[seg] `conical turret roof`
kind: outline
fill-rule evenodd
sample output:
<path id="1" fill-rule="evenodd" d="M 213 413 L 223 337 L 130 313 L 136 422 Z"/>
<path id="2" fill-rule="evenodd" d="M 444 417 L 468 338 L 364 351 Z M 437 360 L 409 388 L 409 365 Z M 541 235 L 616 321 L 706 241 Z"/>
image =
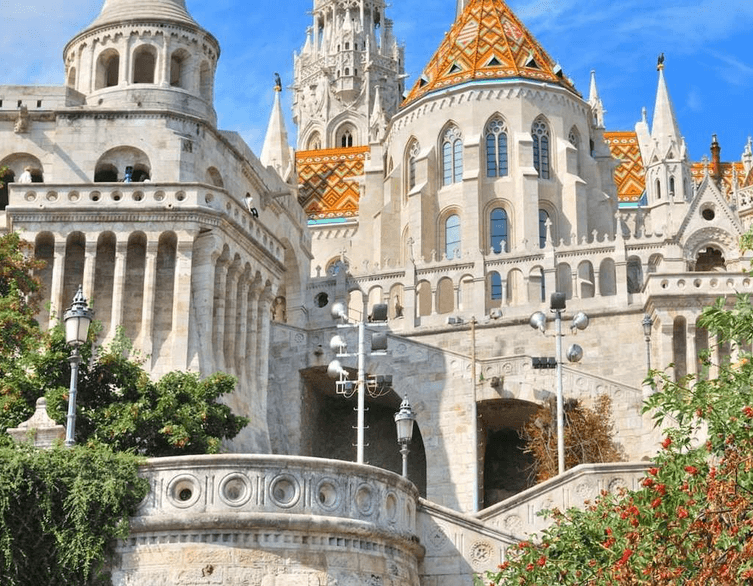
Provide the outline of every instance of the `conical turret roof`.
<path id="1" fill-rule="evenodd" d="M 554 83 L 574 92 L 573 86 L 564 76 L 560 68 L 502 0 L 468 0 L 465 7 L 405 100 L 406 104 L 430 92 L 476 80 L 485 80 L 523 78 Z"/>
<path id="2" fill-rule="evenodd" d="M 186 8 L 185 0 L 106 0 L 99 15 L 87 29 L 109 24 L 139 20 L 151 20 L 176 22 L 194 27 L 199 27 L 198 23 L 191 17 Z"/>

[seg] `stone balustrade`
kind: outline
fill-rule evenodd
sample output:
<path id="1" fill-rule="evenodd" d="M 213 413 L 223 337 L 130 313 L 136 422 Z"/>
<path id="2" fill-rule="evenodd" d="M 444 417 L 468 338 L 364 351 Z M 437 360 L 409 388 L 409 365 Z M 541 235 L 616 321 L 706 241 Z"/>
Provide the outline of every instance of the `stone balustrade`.
<path id="1" fill-rule="evenodd" d="M 199 183 L 86 183 L 77 185 L 44 183 L 16 184 L 9 185 L 9 200 L 8 213 L 19 221 L 33 223 L 36 216 L 43 211 L 49 219 L 49 213 L 76 214 L 77 219 L 85 220 L 87 215 L 92 214 L 92 219 L 102 219 L 102 214 L 111 215 L 114 219 L 139 213 L 138 220 L 146 223 L 151 219 L 164 219 L 164 214 L 175 213 L 206 212 L 204 220 L 210 223 L 227 222 L 268 253 L 279 263 L 284 263 L 284 247 L 273 233 L 250 214 L 244 202 L 221 188 Z"/>
<path id="2" fill-rule="evenodd" d="M 194 456 L 153 459 L 141 469 L 152 489 L 132 519 L 130 537 L 119 544 L 120 563 L 113 573 L 113 584 L 148 583 L 193 584 L 212 576 L 208 582 L 228 583 L 315 585 L 367 583 L 376 576 L 383 584 L 418 586 L 418 563 L 424 552 L 416 534 L 417 489 L 406 479 L 382 469 L 340 461 L 288 456 L 226 454 L 214 456 Z"/>
<path id="3" fill-rule="evenodd" d="M 650 274 L 644 288 L 644 295 L 648 298 L 653 297 L 697 295 L 702 296 L 717 297 L 727 295 L 733 296 L 737 293 L 748 293 L 753 292 L 753 278 L 746 273 L 701 273 L 694 272 L 669 275 L 663 274 Z"/>

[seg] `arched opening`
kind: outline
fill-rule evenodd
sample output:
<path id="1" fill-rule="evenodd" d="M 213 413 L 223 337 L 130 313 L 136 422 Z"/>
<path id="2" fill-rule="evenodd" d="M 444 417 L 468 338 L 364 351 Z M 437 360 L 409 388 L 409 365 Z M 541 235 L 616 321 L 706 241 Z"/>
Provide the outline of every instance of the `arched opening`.
<path id="1" fill-rule="evenodd" d="M 448 260 L 455 258 L 460 258 L 461 254 L 461 228 L 460 217 L 456 214 L 451 214 L 445 221 L 444 225 L 445 255 Z"/>
<path id="2" fill-rule="evenodd" d="M 673 357 L 675 381 L 679 381 L 682 378 L 687 375 L 687 339 L 686 335 L 687 327 L 686 320 L 684 316 L 679 316 L 674 319 L 673 326 Z"/>
<path id="3" fill-rule="evenodd" d="M 501 399 L 480 403 L 478 408 L 479 418 L 482 423 L 483 475 L 483 507 L 488 507 L 531 487 L 534 483 L 531 477 L 533 462 L 532 456 L 524 452 L 525 444 L 519 433 L 537 411 L 536 404 L 514 399 Z"/>
<path id="4" fill-rule="evenodd" d="M 355 137 L 356 132 L 354 127 L 349 124 L 343 124 L 338 130 L 336 134 L 336 143 L 339 147 L 343 148 L 347 148 L 352 147 L 356 144 Z"/>
<path id="5" fill-rule="evenodd" d="M 126 168 L 131 166 L 131 182 L 143 182 L 151 177 L 151 164 L 148 156 L 141 150 L 135 147 L 127 146 L 120 146 L 106 151 L 99 159 L 95 167 L 94 182 L 114 182 L 124 179 L 126 175 Z"/>
<path id="6" fill-rule="evenodd" d="M 599 292 L 601 296 L 611 296 L 617 294 L 616 281 L 616 273 L 614 261 L 610 258 L 606 258 L 600 263 L 599 272 Z"/>
<path id="7" fill-rule="evenodd" d="M 410 192 L 416 185 L 416 163 L 420 148 L 418 141 L 413 139 L 409 141 L 409 145 L 406 151 L 406 161 L 405 165 L 406 171 L 406 193 Z"/>
<path id="8" fill-rule="evenodd" d="M 66 243 L 65 258 L 63 276 L 63 295 L 62 302 L 66 310 L 74 298 L 79 285 L 83 285 L 86 240 L 84 234 L 80 232 L 73 232 L 66 238 Z M 61 310 L 64 308 L 57 308 Z"/>
<path id="9" fill-rule="evenodd" d="M 429 316 L 432 312 L 432 300 L 431 298 L 432 294 L 430 282 L 422 281 L 416 285 L 416 294 L 418 310 L 418 316 Z"/>
<path id="10" fill-rule="evenodd" d="M 437 312 L 440 314 L 445 314 L 450 313 L 455 310 L 454 295 L 454 288 L 452 280 L 449 278 L 442 278 L 439 282 L 437 288 Z"/>
<path id="11" fill-rule="evenodd" d="M 643 287 L 643 273 L 641 260 L 637 257 L 629 257 L 627 264 L 627 293 L 640 293 Z"/>
<path id="12" fill-rule="evenodd" d="M 578 266 L 578 275 L 579 293 L 581 298 L 589 298 L 594 297 L 595 291 L 594 273 L 592 264 L 588 261 L 582 261 Z"/>
<path id="13" fill-rule="evenodd" d="M 100 54 L 97 61 L 95 80 L 95 89 L 99 89 L 117 86 L 119 82 L 119 53 L 114 49 L 107 49 Z"/>
<path id="14" fill-rule="evenodd" d="M 94 282 L 93 303 L 96 313 L 96 319 L 101 322 L 103 328 L 101 335 L 103 339 L 107 337 L 110 331 L 112 308 L 112 302 L 116 252 L 116 237 L 111 231 L 100 234 L 97 242 L 95 278 Z"/>
<path id="15" fill-rule="evenodd" d="M 523 296 L 526 291 L 524 289 L 524 279 L 522 271 L 518 269 L 511 269 L 507 275 L 507 301 L 509 305 L 518 305 L 524 302 Z"/>
<path id="16" fill-rule="evenodd" d="M 490 301 L 490 307 L 499 307 L 503 296 L 502 277 L 497 271 L 491 271 L 487 277 L 487 294 Z"/>
<path id="17" fill-rule="evenodd" d="M 142 335 L 146 337 L 152 336 L 153 341 L 152 358 L 152 363 L 156 365 L 160 364 L 160 358 L 166 358 L 169 354 L 168 349 L 164 347 L 173 328 L 173 314 L 177 240 L 177 236 L 172 231 L 161 234 L 158 243 L 156 266 L 156 278 L 155 283 L 159 284 L 159 294 L 155 296 L 153 312 L 153 332 L 143 332 Z"/>
<path id="18" fill-rule="evenodd" d="M 389 307 L 388 307 L 390 319 L 402 318 L 404 315 L 404 285 L 400 284 L 395 284 L 390 288 L 389 297 Z"/>
<path id="19" fill-rule="evenodd" d="M 550 223 L 550 219 L 549 215 L 547 211 L 543 209 L 539 209 L 539 220 L 538 224 L 539 232 L 539 247 L 544 248 L 546 247 L 548 231 L 548 226 Z"/>
<path id="20" fill-rule="evenodd" d="M 696 371 L 700 379 L 708 379 L 709 374 L 709 370 L 706 359 L 708 357 L 709 345 L 709 335 L 707 329 L 699 325 L 698 320 L 697 319 L 695 327 L 695 346 L 697 359 Z"/>
<path id="21" fill-rule="evenodd" d="M 170 85 L 173 87 L 178 87 L 184 89 L 188 89 L 188 62 L 190 58 L 189 52 L 184 49 L 180 49 L 171 54 L 170 69 Z"/>
<path id="22" fill-rule="evenodd" d="M 440 151 L 442 154 L 442 186 L 446 186 L 454 183 L 461 182 L 463 178 L 463 147 L 462 136 L 458 127 L 454 125 L 450 125 L 442 134 Z"/>
<path id="23" fill-rule="evenodd" d="M 707 246 L 699 252 L 696 258 L 695 267 L 695 272 L 717 272 L 726 270 L 726 263 L 722 251 L 712 246 Z"/>
<path id="24" fill-rule="evenodd" d="M 321 150 L 322 146 L 321 136 L 319 132 L 313 132 L 309 138 L 308 143 L 307 150 Z"/>
<path id="25" fill-rule="evenodd" d="M 533 267 L 529 273 L 528 288 L 528 302 L 537 303 L 545 301 L 546 297 L 544 271 L 542 267 Z"/>
<path id="26" fill-rule="evenodd" d="M 556 274 L 556 289 L 558 292 L 565 293 L 567 299 L 571 299 L 573 294 L 571 266 L 567 263 L 561 263 L 557 265 Z"/>
<path id="27" fill-rule="evenodd" d="M 222 176 L 217 168 L 212 166 L 207 169 L 205 175 L 205 182 L 210 185 L 217 187 L 224 188 L 224 182 Z"/>
<path id="28" fill-rule="evenodd" d="M 40 305 L 41 308 L 40 313 L 37 317 L 40 325 L 45 331 L 48 328 L 50 315 L 49 309 L 51 297 L 52 276 L 54 261 L 54 236 L 48 232 L 37 234 L 34 245 L 34 258 L 44 262 L 42 267 L 34 270 L 34 275 L 40 279 L 41 283 L 42 299 Z"/>
<path id="29" fill-rule="evenodd" d="M 499 253 L 503 251 L 509 252 L 508 225 L 508 216 L 506 211 L 502 208 L 494 208 L 490 215 L 490 244 L 491 250 L 495 253 Z"/>
<path id="30" fill-rule="evenodd" d="M 125 332 L 129 339 L 135 340 L 141 331 L 146 253 L 146 235 L 140 231 L 132 234 L 128 238 L 126 260 L 126 273 L 128 277 L 125 282 L 123 300 L 124 305 L 122 313 Z"/>
<path id="31" fill-rule="evenodd" d="M 500 117 L 494 117 L 487 125 L 485 130 L 486 148 L 487 177 L 493 178 L 507 176 L 508 174 L 508 133 L 505 121 Z"/>
<path id="32" fill-rule="evenodd" d="M 9 197 L 8 184 L 15 182 L 24 183 L 41 183 L 44 181 L 42 164 L 38 158 L 28 153 L 22 153 L 10 154 L 0 162 L 0 168 L 4 167 L 8 168 L 0 178 L 2 185 L 0 185 L 0 210 L 5 209 L 9 203 Z"/>
<path id="33" fill-rule="evenodd" d="M 153 47 L 147 45 L 143 45 L 134 51 L 133 80 L 133 84 L 153 84 L 155 81 L 156 51 Z"/>
<path id="34" fill-rule="evenodd" d="M 66 80 L 66 85 L 71 88 L 75 88 L 76 76 L 76 68 L 74 67 L 70 67 L 68 71 L 68 74 Z"/>
<path id="35" fill-rule="evenodd" d="M 533 123 L 531 129 L 531 134 L 533 142 L 533 165 L 541 179 L 550 179 L 550 133 L 549 128 L 546 122 L 543 118 L 538 118 Z"/>

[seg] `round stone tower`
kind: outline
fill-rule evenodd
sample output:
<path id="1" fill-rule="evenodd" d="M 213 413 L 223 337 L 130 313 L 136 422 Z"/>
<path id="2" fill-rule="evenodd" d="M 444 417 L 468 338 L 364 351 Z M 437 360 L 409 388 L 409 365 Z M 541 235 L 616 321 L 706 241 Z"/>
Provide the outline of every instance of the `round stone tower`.
<path id="1" fill-rule="evenodd" d="M 187 11 L 184 0 L 105 0 L 102 11 L 92 24 L 73 38 L 64 49 L 66 84 L 86 96 L 87 105 L 109 109 L 172 109 L 216 123 L 216 116 L 213 106 L 213 89 L 215 72 L 220 50 L 217 40 L 194 20 Z"/>

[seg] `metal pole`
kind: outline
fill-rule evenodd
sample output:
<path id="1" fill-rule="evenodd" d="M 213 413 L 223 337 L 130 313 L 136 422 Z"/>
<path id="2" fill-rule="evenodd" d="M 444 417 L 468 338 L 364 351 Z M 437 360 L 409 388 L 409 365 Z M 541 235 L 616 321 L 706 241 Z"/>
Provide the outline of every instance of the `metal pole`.
<path id="1" fill-rule="evenodd" d="M 647 371 L 650 372 L 651 368 L 651 347 L 650 336 L 646 336 L 645 338 L 646 344 L 646 353 Z"/>
<path id="2" fill-rule="evenodd" d="M 556 383 L 557 405 L 557 429 L 558 451 L 558 473 L 562 474 L 565 470 L 564 424 L 563 384 L 562 351 L 562 317 L 561 310 L 555 310 L 556 338 Z"/>
<path id="3" fill-rule="evenodd" d="M 408 474 L 408 460 L 407 458 L 409 451 L 407 442 L 402 442 L 400 452 L 402 456 L 402 476 L 407 478 Z"/>
<path id="4" fill-rule="evenodd" d="M 71 366 L 71 373 L 67 419 L 67 424 L 65 444 L 66 447 L 72 447 L 75 443 L 76 398 L 77 388 L 77 382 L 79 366 L 81 358 L 77 347 L 74 347 L 71 355 L 69 359 Z"/>
<path id="5" fill-rule="evenodd" d="M 472 490 L 473 494 L 473 512 L 479 511 L 479 469 L 478 446 L 478 424 L 476 382 L 476 350 L 475 329 L 476 321 L 474 315 L 471 319 L 472 348 L 471 346 L 472 362 L 471 368 L 472 382 L 471 415 L 471 421 L 472 429 L 471 434 L 472 438 L 473 474 Z"/>
<path id="6" fill-rule="evenodd" d="M 357 428 L 357 464 L 364 464 L 364 440 L 365 418 L 365 331 L 365 323 L 362 319 L 358 326 L 358 375 L 357 383 L 358 387 Z"/>

